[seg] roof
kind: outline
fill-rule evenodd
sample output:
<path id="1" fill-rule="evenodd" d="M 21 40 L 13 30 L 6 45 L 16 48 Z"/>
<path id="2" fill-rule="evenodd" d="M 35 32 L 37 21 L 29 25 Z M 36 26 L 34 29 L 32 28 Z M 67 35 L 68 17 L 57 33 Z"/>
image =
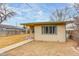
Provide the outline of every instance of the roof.
<path id="1" fill-rule="evenodd" d="M 76 29 L 76 25 L 74 23 L 70 23 L 66 25 L 66 30 L 75 30 Z"/>
<path id="2" fill-rule="evenodd" d="M 20 25 L 28 25 L 26 26 L 35 25 L 52 25 L 50 24 L 57 25 L 65 25 L 67 23 L 63 21 L 64 22 L 37 22 L 27 23 L 23 23 Z"/>
<path id="3" fill-rule="evenodd" d="M 0 24 L 0 28 L 12 29 L 23 30 L 25 30 L 23 28 L 15 26 L 9 25 Z"/>

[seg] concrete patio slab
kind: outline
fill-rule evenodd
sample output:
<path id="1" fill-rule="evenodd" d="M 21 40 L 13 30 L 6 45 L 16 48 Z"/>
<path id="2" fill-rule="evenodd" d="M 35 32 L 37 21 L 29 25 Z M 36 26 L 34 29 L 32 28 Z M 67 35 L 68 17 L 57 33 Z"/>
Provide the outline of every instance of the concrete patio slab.
<path id="1" fill-rule="evenodd" d="M 64 43 L 54 42 L 49 42 L 37 41 L 33 40 L 33 41 L 27 44 L 25 44 L 21 46 L 14 49 L 8 51 L 4 53 L 0 54 L 2 56 L 79 56 L 79 54 L 72 49 L 71 47 L 74 47 L 76 44 L 76 42 L 72 40 L 70 40 Z"/>

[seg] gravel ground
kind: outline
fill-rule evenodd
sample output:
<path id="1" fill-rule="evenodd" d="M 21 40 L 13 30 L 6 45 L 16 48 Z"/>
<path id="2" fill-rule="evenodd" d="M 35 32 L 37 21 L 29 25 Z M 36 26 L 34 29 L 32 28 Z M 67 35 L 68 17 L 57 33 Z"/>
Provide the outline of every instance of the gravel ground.
<path id="1" fill-rule="evenodd" d="M 6 52 L 0 55 L 5 56 L 78 56 L 79 54 L 74 51 L 71 47 L 74 47 L 76 44 L 76 42 L 72 40 L 70 40 L 64 43 L 52 42 L 35 41 L 33 41 L 29 43 L 24 45 L 11 50 Z"/>

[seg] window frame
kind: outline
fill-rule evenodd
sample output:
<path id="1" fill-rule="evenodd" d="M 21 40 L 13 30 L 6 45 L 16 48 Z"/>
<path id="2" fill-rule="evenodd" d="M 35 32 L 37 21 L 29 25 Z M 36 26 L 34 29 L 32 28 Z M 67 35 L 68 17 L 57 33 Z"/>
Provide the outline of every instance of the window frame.
<path id="1" fill-rule="evenodd" d="M 42 34 L 57 34 L 57 26 L 55 25 L 45 25 L 41 27 L 42 29 Z M 46 28 L 47 28 L 47 29 L 46 30 Z M 46 33 L 46 31 L 47 31 L 47 32 Z"/>

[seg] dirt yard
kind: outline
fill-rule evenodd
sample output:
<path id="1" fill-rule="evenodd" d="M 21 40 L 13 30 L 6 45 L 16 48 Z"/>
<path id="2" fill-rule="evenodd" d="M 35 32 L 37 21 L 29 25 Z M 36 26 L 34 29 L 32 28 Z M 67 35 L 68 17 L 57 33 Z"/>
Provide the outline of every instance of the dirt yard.
<path id="1" fill-rule="evenodd" d="M 9 51 L 2 54 L 0 55 L 11 56 L 61 56 L 59 55 L 64 56 L 62 55 L 67 56 L 72 56 L 79 55 L 79 54 L 72 50 L 74 49 L 70 48 L 73 47 L 76 45 L 76 42 L 72 40 L 70 40 L 64 43 L 52 42 L 47 42 L 37 41 L 33 41 L 29 43 L 22 46 L 21 46 Z"/>
<path id="2" fill-rule="evenodd" d="M 22 41 L 23 41 L 26 36 L 26 34 L 21 34 L 23 35 L 16 35 L 5 37 L 0 37 L 0 48 L 2 48 L 9 45 Z"/>

